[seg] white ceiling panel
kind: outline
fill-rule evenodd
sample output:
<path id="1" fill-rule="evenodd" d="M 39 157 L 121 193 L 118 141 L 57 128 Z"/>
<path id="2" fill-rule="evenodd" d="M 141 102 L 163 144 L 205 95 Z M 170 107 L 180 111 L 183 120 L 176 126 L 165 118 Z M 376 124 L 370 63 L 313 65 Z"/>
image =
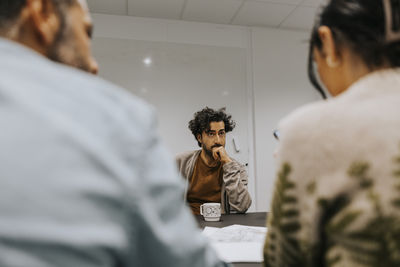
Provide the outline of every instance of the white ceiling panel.
<path id="1" fill-rule="evenodd" d="M 251 1 L 247 1 L 242 7 L 233 22 L 233 24 L 239 25 L 252 26 L 263 26 L 276 27 L 280 25 L 284 20 L 296 7 L 295 5 L 285 5 L 277 4 L 262 2 Z"/>
<path id="2" fill-rule="evenodd" d="M 196 21 L 216 23 L 225 24 L 229 24 L 232 18 L 236 13 L 244 1 L 239 0 L 188 0 L 183 16 L 183 20 Z"/>
<path id="3" fill-rule="evenodd" d="M 90 12 L 97 13 L 102 13 L 116 15 L 127 15 L 127 1 L 129 0 L 111 0 L 113 1 L 107 0 L 89 0 L 87 1 L 89 6 Z"/>
<path id="4" fill-rule="evenodd" d="M 317 12 L 317 8 L 315 7 L 305 7 L 301 6 L 297 8 L 290 14 L 290 15 L 281 25 L 281 27 L 295 29 L 311 30 L 314 24 L 316 12 Z"/>
<path id="5" fill-rule="evenodd" d="M 128 14 L 133 16 L 146 17 L 160 18 L 167 19 L 180 19 L 180 16 L 185 0 L 128 0 Z"/>
<path id="6" fill-rule="evenodd" d="M 312 27 L 314 20 L 315 14 L 321 5 L 325 4 L 329 0 L 88 0 L 90 11 L 94 13 L 102 13 L 116 15 L 127 15 L 139 17 L 145 17 L 176 20 L 195 21 L 222 24 L 231 24 L 245 26 L 268 27 L 275 27 L 295 29 L 308 30 Z"/>

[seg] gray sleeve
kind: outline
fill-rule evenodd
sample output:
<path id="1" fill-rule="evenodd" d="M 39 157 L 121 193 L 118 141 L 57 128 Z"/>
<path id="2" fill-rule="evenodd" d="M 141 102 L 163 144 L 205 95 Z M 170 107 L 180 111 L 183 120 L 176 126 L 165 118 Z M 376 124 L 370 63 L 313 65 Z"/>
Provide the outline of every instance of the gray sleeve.
<path id="1" fill-rule="evenodd" d="M 131 248 L 132 266 L 142 266 L 187 267 L 228 266 L 218 259 L 215 252 L 208 244 L 206 239 L 202 235 L 191 213 L 182 199 L 183 189 L 183 182 L 179 177 L 173 160 L 154 132 L 155 127 L 153 122 L 152 129 L 146 132 L 149 134 L 145 152 L 141 158 L 139 177 L 140 190 L 135 190 L 138 194 L 132 197 L 133 214 L 131 224 Z"/>
<path id="2" fill-rule="evenodd" d="M 233 161 L 228 163 L 223 166 L 223 177 L 225 188 L 228 198 L 231 209 L 235 210 L 239 212 L 246 212 L 250 206 L 252 202 L 247 186 L 248 184 L 248 176 L 244 166 L 237 161 Z"/>

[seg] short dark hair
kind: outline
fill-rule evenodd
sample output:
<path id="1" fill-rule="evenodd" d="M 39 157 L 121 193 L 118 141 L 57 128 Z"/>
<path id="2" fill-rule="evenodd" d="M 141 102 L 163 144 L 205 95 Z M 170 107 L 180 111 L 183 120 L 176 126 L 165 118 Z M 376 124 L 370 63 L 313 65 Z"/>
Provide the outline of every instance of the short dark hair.
<path id="1" fill-rule="evenodd" d="M 26 4 L 26 0 L 0 0 L 0 23 L 13 19 L 19 15 L 24 5 Z"/>
<path id="2" fill-rule="evenodd" d="M 201 147 L 201 143 L 197 139 L 197 135 L 199 134 L 201 135 L 204 131 L 206 132 L 210 130 L 210 122 L 218 122 L 223 121 L 225 125 L 225 132 L 231 132 L 235 127 L 235 123 L 232 119 L 232 116 L 225 113 L 226 108 L 225 107 L 218 110 L 215 110 L 211 108 L 206 107 L 200 111 L 196 112 L 193 119 L 188 123 L 188 127 L 191 131 L 197 141 L 199 146 Z"/>
<path id="3" fill-rule="evenodd" d="M 23 8 L 26 4 L 26 0 L 0 0 L 0 28 L 4 27 L 6 23 L 10 22 L 17 18 L 20 14 Z M 61 8 L 66 5 L 69 6 L 76 3 L 76 0 L 51 0 L 56 8 L 58 13 L 60 14 Z"/>
<path id="4" fill-rule="evenodd" d="M 315 69 L 313 66 L 313 48 L 322 49 L 322 42 L 317 31 L 320 26 L 326 26 L 331 29 L 335 43 L 339 47 L 345 45 L 352 50 L 352 52 L 360 57 L 369 68 L 373 69 L 388 64 L 392 67 L 400 67 L 400 40 L 387 40 L 386 33 L 388 30 L 400 32 L 400 0 L 390 0 L 391 7 L 392 29 L 386 29 L 386 17 L 391 14 L 385 14 L 383 0 L 331 0 L 322 10 L 316 22 L 311 35 L 309 54 L 308 75 L 311 82 L 318 91 L 326 98 L 326 96 L 316 77 Z"/>

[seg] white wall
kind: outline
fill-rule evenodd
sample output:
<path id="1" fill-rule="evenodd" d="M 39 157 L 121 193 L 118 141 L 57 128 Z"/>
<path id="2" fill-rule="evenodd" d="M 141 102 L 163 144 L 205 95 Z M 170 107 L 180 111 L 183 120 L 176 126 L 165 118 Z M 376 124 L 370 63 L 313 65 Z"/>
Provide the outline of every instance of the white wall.
<path id="1" fill-rule="evenodd" d="M 279 120 L 289 113 L 297 107 L 320 98 L 308 81 L 306 69 L 307 63 L 309 33 L 305 32 L 255 28 L 252 32 L 254 100 L 255 141 L 256 147 L 255 151 L 256 155 L 256 182 L 257 210 L 269 210 L 270 202 L 275 179 L 275 173 L 273 153 L 278 141 L 274 138 L 272 133 L 277 127 Z"/>
<path id="2" fill-rule="evenodd" d="M 231 134 L 227 139 L 227 151 L 243 163 L 249 163 L 250 191 L 254 201 L 251 210 L 268 211 L 274 179 L 274 172 L 272 154 L 276 142 L 272 137 L 272 131 L 280 118 L 299 105 L 313 100 L 317 98 L 306 78 L 307 33 L 301 32 L 266 29 L 254 29 L 236 26 L 165 20 L 94 14 L 95 29 L 94 52 L 100 63 L 100 75 L 128 89 L 144 98 L 159 110 L 160 133 L 173 154 L 186 150 L 196 148 L 196 143 L 187 128 L 187 123 L 193 113 L 206 105 L 215 108 L 226 106 L 237 122 L 237 128 L 232 133 L 239 138 L 242 148 L 238 154 L 233 151 Z M 143 66 L 142 59 L 149 54 L 154 58 L 154 64 L 150 69 Z"/>

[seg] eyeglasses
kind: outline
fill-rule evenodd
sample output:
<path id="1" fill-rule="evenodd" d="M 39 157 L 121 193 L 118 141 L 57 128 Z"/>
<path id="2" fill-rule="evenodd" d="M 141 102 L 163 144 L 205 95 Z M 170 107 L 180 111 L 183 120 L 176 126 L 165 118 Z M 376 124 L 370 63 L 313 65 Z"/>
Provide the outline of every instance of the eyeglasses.
<path id="1" fill-rule="evenodd" d="M 273 132 L 273 137 L 274 135 L 275 139 L 279 141 L 280 134 L 279 130 L 275 129 Z"/>

